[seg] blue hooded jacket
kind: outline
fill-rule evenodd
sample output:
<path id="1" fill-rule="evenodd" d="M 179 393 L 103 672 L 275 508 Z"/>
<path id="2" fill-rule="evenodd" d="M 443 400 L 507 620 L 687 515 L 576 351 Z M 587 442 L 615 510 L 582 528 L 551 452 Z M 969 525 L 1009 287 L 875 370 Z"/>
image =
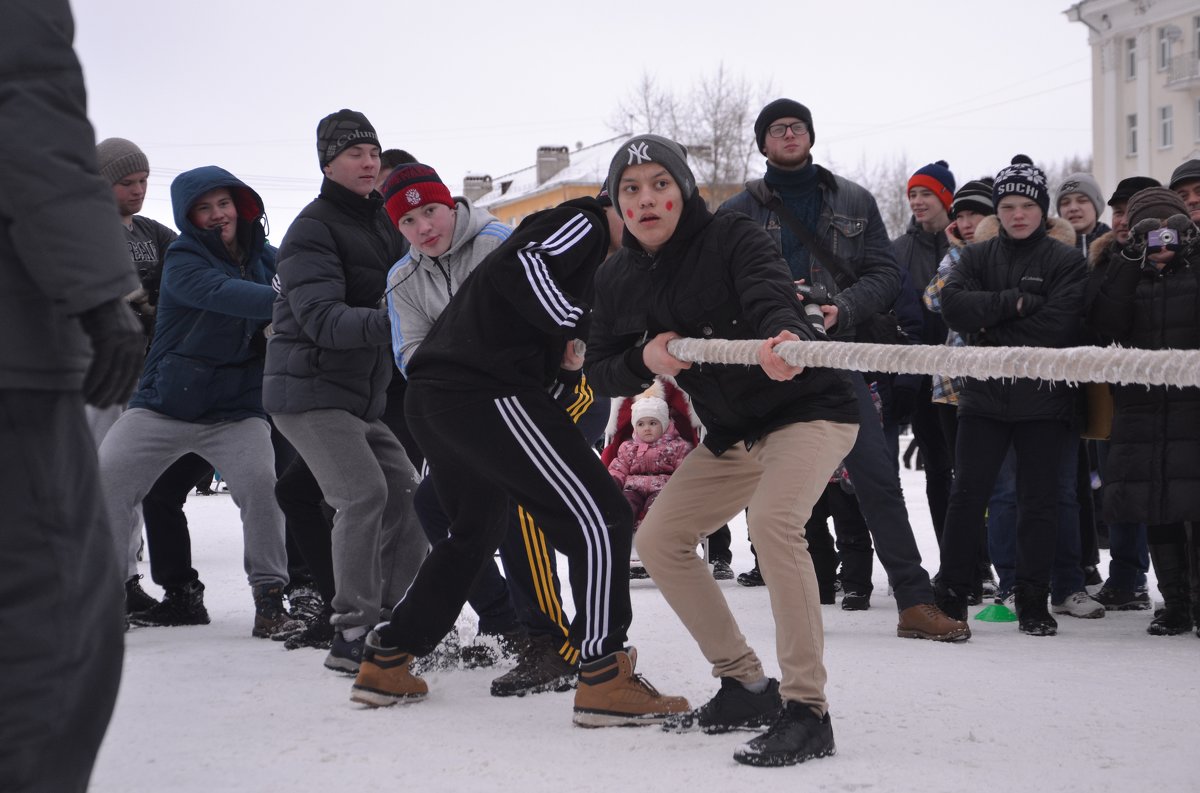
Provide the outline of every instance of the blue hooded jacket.
<path id="1" fill-rule="evenodd" d="M 270 283 L 275 273 L 276 249 L 267 243 L 263 223 L 264 207 L 260 196 L 232 174 L 216 166 L 206 166 L 181 173 L 172 183 L 171 192 L 175 223 L 182 233 L 165 254 L 155 333 L 139 386 L 129 406 L 144 408 L 186 421 L 211 423 L 266 416 L 261 399 L 265 343 L 262 330 L 269 323 L 275 295 Z M 237 238 L 244 260 L 235 262 L 221 242 L 219 231 L 200 229 L 188 219 L 189 210 L 206 192 L 227 187 L 233 196 L 238 216 Z"/>

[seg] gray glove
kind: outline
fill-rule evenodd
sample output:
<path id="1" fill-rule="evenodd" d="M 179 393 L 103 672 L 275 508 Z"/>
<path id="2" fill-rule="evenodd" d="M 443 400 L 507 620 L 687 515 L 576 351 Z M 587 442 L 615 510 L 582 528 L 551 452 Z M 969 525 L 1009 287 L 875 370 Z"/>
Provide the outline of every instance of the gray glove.
<path id="1" fill-rule="evenodd" d="M 124 298 L 118 298 L 93 308 L 79 316 L 82 327 L 90 338 L 93 349 L 93 357 L 84 381 L 83 393 L 87 403 L 100 408 L 116 404 L 124 404 L 130 397 L 142 370 L 146 342 L 139 319 Z"/>

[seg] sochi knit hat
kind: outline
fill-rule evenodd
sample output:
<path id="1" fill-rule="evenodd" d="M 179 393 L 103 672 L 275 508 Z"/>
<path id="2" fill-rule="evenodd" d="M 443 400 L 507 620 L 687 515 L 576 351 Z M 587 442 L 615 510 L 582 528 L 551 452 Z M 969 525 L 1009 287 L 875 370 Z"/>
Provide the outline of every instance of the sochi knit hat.
<path id="1" fill-rule="evenodd" d="M 448 189 L 432 167 L 418 163 L 398 166 L 388 177 L 383 188 L 384 204 L 393 224 L 397 224 L 408 211 L 433 203 L 443 204 L 451 209 L 455 209 L 455 202 Z"/>
<path id="2" fill-rule="evenodd" d="M 96 145 L 96 155 L 100 174 L 106 178 L 113 185 L 130 174 L 150 171 L 147 157 L 137 145 L 127 139 L 114 137 L 105 139 Z"/>
<path id="3" fill-rule="evenodd" d="M 761 111 L 754 124 L 754 132 L 758 148 L 761 153 L 765 154 L 765 141 L 768 127 L 781 118 L 793 117 L 804 122 L 808 128 L 810 145 L 815 142 L 815 132 L 813 128 L 812 114 L 808 108 L 802 104 L 790 99 L 782 98 L 773 101 L 765 106 Z"/>
<path id="4" fill-rule="evenodd" d="M 1063 197 L 1075 193 L 1080 193 L 1090 200 L 1098 217 L 1105 211 L 1105 204 L 1100 186 L 1091 174 L 1080 172 L 1067 175 L 1055 194 L 1054 198 L 1056 210 Z"/>
<path id="5" fill-rule="evenodd" d="M 606 185 L 612 190 L 614 196 L 620 196 L 620 183 L 622 174 L 627 167 L 652 162 L 662 165 L 678 185 L 685 200 L 689 199 L 696 191 L 695 177 L 686 162 L 687 152 L 686 148 L 672 140 L 653 134 L 643 134 L 630 139 L 623 144 L 612 160 Z"/>
<path id="6" fill-rule="evenodd" d="M 1126 214 L 1128 226 L 1131 230 L 1142 220 L 1149 218 L 1156 218 L 1160 220 L 1165 220 L 1174 215 L 1181 215 L 1188 216 L 1189 211 L 1186 205 L 1177 193 L 1167 188 L 1159 187 L 1150 187 L 1137 192 L 1130 198 L 1126 207 Z"/>
<path id="7" fill-rule="evenodd" d="M 996 175 L 992 193 L 994 206 L 999 210 L 999 204 L 1004 197 L 1012 195 L 1025 197 L 1035 201 L 1041 210 L 1044 217 L 1048 217 L 1049 202 L 1050 197 L 1044 172 L 1035 166 L 1030 158 L 1021 153 L 1013 157 L 1011 165 L 1003 169 Z"/>
<path id="8" fill-rule="evenodd" d="M 973 211 L 986 216 L 996 214 L 992 200 L 993 179 L 989 177 L 977 180 L 972 180 L 963 185 L 955 194 L 950 209 L 950 215 L 952 219 L 961 211 L 966 210 Z"/>
<path id="9" fill-rule="evenodd" d="M 665 431 L 669 423 L 669 412 L 667 404 L 663 399 L 653 396 L 642 396 L 633 402 L 631 408 L 631 422 L 635 425 L 640 418 L 647 417 L 657 419 Z"/>
<path id="10" fill-rule="evenodd" d="M 1118 204 L 1127 202 L 1133 195 L 1141 190 L 1151 187 L 1160 187 L 1161 183 L 1151 177 L 1133 176 L 1120 181 L 1107 203 L 1110 207 Z"/>
<path id="11" fill-rule="evenodd" d="M 1168 187 L 1173 190 L 1178 188 L 1183 183 L 1196 180 L 1200 180 L 1200 159 L 1191 159 L 1183 163 L 1174 170 L 1170 178 Z"/>
<path id="12" fill-rule="evenodd" d="M 381 147 L 375 130 L 363 113 L 347 109 L 343 109 L 325 117 L 319 122 L 317 130 L 317 148 L 320 167 L 324 168 L 344 150 L 349 147 L 360 144 L 370 144 Z"/>
<path id="13" fill-rule="evenodd" d="M 906 187 L 906 193 L 916 187 L 922 187 L 934 193 L 942 203 L 945 209 L 949 211 L 953 201 L 956 184 L 955 179 L 946 161 L 941 160 L 928 164 L 917 170 L 910 178 Z"/>

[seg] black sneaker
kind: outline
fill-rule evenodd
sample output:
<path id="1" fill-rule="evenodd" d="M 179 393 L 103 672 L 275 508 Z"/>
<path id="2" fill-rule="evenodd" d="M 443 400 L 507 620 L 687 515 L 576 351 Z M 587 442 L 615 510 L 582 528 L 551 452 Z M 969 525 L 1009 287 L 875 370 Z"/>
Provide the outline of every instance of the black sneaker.
<path id="1" fill-rule="evenodd" d="M 643 566 L 639 565 L 631 565 L 629 576 L 630 580 L 641 580 L 649 578 L 649 574 Z"/>
<path id="2" fill-rule="evenodd" d="M 737 730 L 756 730 L 768 727 L 778 717 L 783 705 L 779 692 L 779 682 L 769 678 L 766 689 L 759 693 L 754 693 L 737 680 L 722 676 L 720 689 L 709 702 L 694 710 L 668 717 L 661 726 L 664 731 L 681 733 L 699 730 L 707 734 L 717 734 Z"/>
<path id="3" fill-rule="evenodd" d="M 316 588 L 308 584 L 300 584 L 295 586 L 289 585 L 284 591 L 288 605 L 288 610 L 293 617 L 308 623 L 322 614 L 326 607 L 325 600 Z"/>
<path id="4" fill-rule="evenodd" d="M 738 575 L 736 580 L 739 585 L 747 587 L 753 587 L 764 586 L 765 582 L 759 568 L 756 564 L 752 569 L 744 573 Z"/>
<path id="5" fill-rule="evenodd" d="M 965 622 L 968 617 L 969 598 L 964 596 L 956 590 L 940 582 L 934 586 L 935 596 L 935 604 L 945 615 L 951 619 Z"/>
<path id="6" fill-rule="evenodd" d="M 203 603 L 204 584 L 197 580 L 180 587 L 167 587 L 162 602 L 142 611 L 129 615 L 130 624 L 143 627 L 201 625 L 210 623 L 209 615 Z"/>
<path id="7" fill-rule="evenodd" d="M 517 659 L 529 638 L 523 630 L 517 629 L 506 633 L 494 634 L 479 633 L 471 644 L 461 648 L 460 655 L 462 666 L 467 669 L 491 667 L 507 659 Z"/>
<path id="8" fill-rule="evenodd" d="M 129 615 L 147 610 L 157 606 L 160 602 L 144 591 L 140 584 L 141 575 L 136 575 L 125 581 L 125 613 Z"/>
<path id="9" fill-rule="evenodd" d="M 272 640 L 283 641 L 285 649 L 292 650 L 303 648 L 331 649 L 336 632 L 330 621 L 334 611 L 330 608 L 326 608 L 315 618 L 309 621 L 302 631 L 289 635 L 273 635 Z"/>
<path id="10" fill-rule="evenodd" d="M 829 713 L 822 717 L 816 716 L 809 707 L 799 702 L 789 701 L 779 713 L 775 721 L 765 733 L 756 737 L 734 751 L 734 759 L 740 763 L 757 766 L 781 766 L 798 764 L 807 760 L 833 755 L 836 751 Z"/>
<path id="11" fill-rule="evenodd" d="M 869 609 L 870 605 L 870 594 L 866 594 L 851 592 L 846 592 L 843 596 L 841 603 L 842 610 L 851 611 L 864 611 Z"/>
<path id="12" fill-rule="evenodd" d="M 1146 589 L 1142 587 L 1132 590 L 1126 590 L 1111 586 L 1106 583 L 1092 598 L 1104 606 L 1107 611 L 1151 610 L 1153 604 Z"/>
<path id="13" fill-rule="evenodd" d="M 1016 586 L 1014 593 L 1014 605 L 1018 620 L 1019 632 L 1033 636 L 1054 636 L 1057 632 L 1057 621 L 1050 615 L 1047 605 L 1048 590 L 1041 588 L 1024 589 L 1021 584 Z"/>
<path id="14" fill-rule="evenodd" d="M 727 562 L 720 560 L 714 560 L 712 567 L 712 572 L 714 580 L 730 580 L 734 579 L 735 575 L 731 567 Z"/>
<path id="15" fill-rule="evenodd" d="M 353 640 L 346 640 L 339 630 L 335 635 L 328 654 L 324 661 L 324 666 L 328 669 L 339 672 L 357 675 L 362 659 L 366 633 Z"/>
<path id="16" fill-rule="evenodd" d="M 491 694 L 496 697 L 517 696 L 553 691 L 560 692 L 575 688 L 578 676 L 578 662 L 572 663 L 564 659 L 559 651 L 564 640 L 548 636 L 532 636 L 518 658 L 516 667 L 491 682 Z M 570 655 L 578 657 L 572 649 Z"/>
<path id="17" fill-rule="evenodd" d="M 1150 635 L 1169 636 L 1190 632 L 1193 626 L 1192 616 L 1187 603 L 1166 603 L 1163 609 L 1154 618 L 1146 630 Z"/>

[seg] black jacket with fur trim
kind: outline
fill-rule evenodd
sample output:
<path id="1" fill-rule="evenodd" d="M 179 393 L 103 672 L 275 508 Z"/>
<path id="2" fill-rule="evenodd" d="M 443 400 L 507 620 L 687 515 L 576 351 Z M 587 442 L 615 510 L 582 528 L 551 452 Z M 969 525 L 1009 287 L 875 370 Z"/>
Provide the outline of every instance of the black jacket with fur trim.
<path id="1" fill-rule="evenodd" d="M 995 216 L 983 219 L 976 230 L 975 242 L 964 249 L 960 261 L 951 271 L 941 293 L 943 318 L 973 346 L 1038 347 L 1069 347 L 1080 343 L 1084 281 L 1087 272 L 1082 254 L 1073 246 L 1075 234 L 1067 222 L 1055 218 L 1048 229 L 1038 229 L 1027 239 L 1015 240 L 1006 235 Z M 1077 418 L 1076 389 L 1061 382 L 965 378 L 959 402 L 959 416 L 978 416 L 1005 421 L 1059 420 L 1070 422 Z"/>

